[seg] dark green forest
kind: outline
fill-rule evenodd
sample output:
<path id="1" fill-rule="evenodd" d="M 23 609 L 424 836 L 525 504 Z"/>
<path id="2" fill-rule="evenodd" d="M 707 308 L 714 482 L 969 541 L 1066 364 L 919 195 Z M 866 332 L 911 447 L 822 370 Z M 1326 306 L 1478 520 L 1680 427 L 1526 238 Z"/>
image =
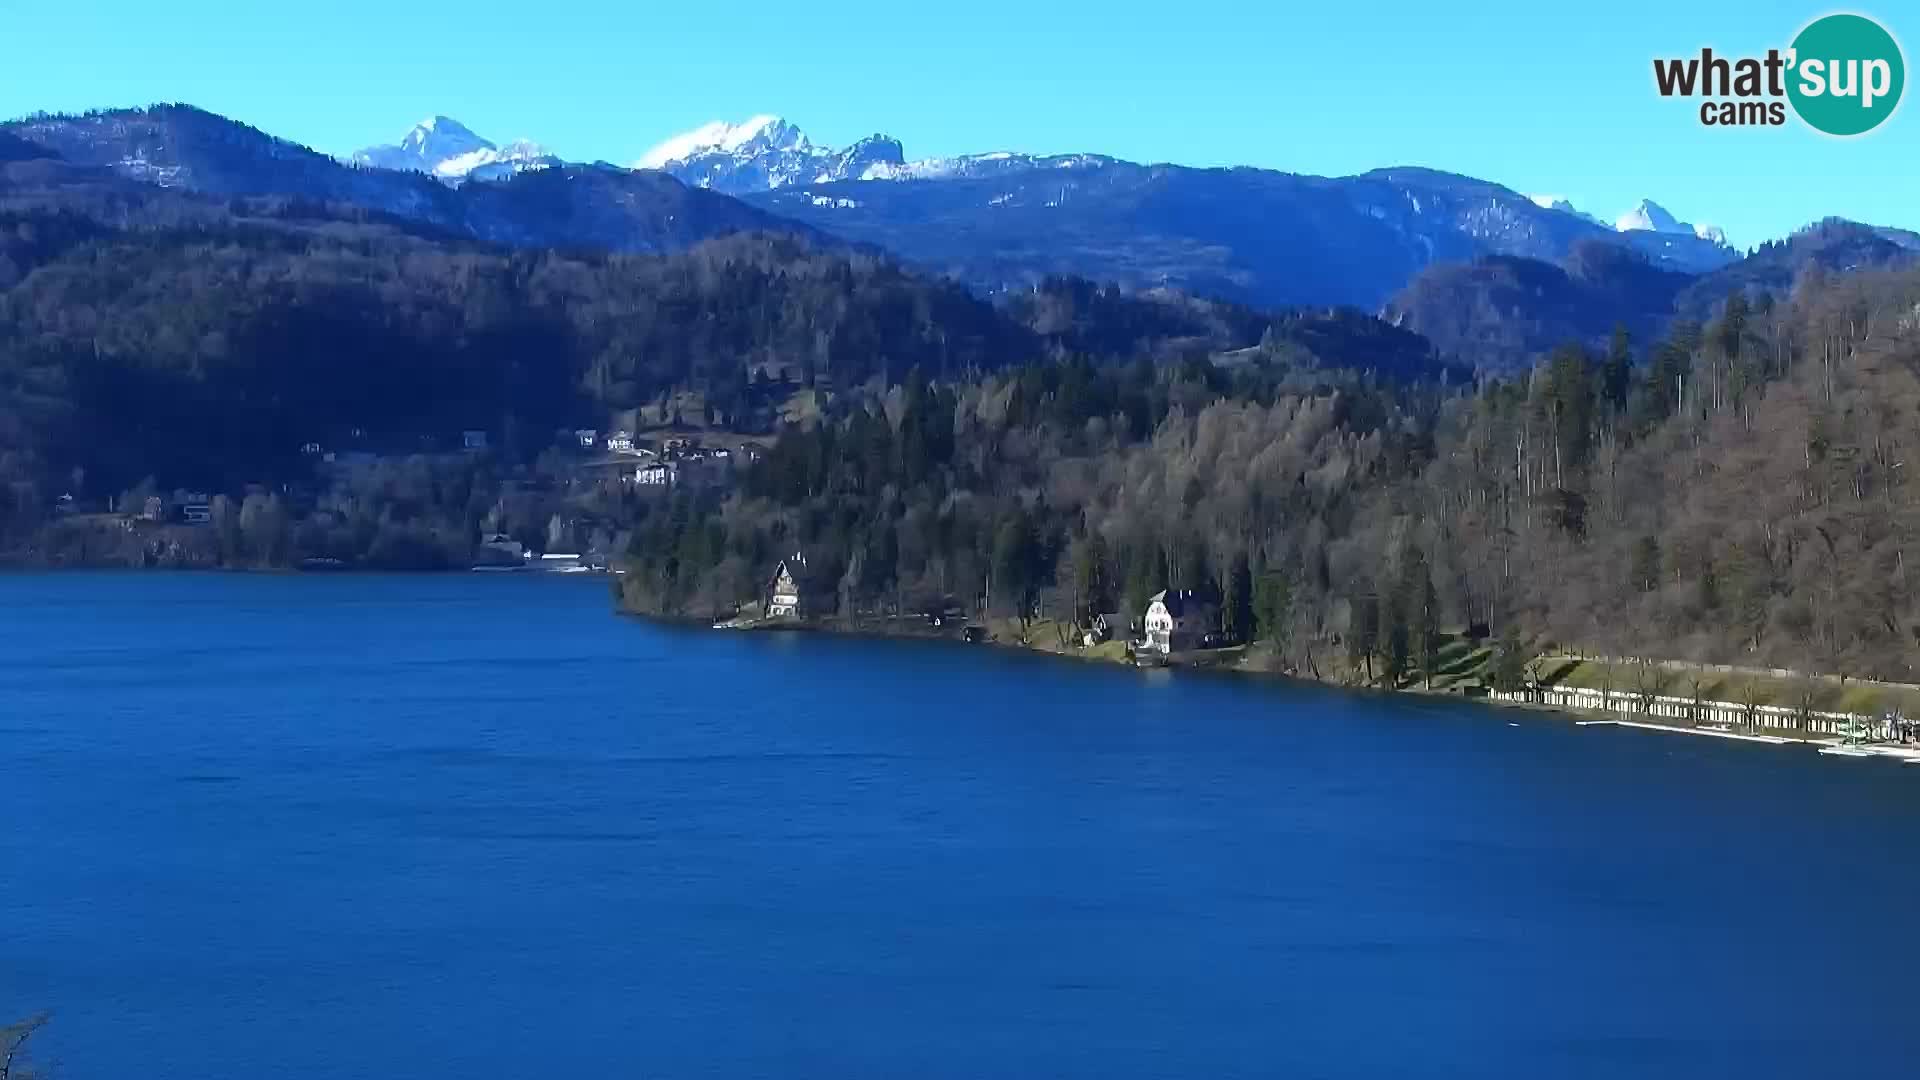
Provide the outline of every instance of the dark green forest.
<path id="1" fill-rule="evenodd" d="M 996 306 L 951 283 L 912 274 L 883 257 L 780 234 L 734 234 L 672 256 L 504 250 L 350 210 L 270 199 L 209 203 L 124 185 L 93 188 L 60 187 L 60 205 L 0 210 L 0 531 L 32 559 L 101 557 L 43 532 L 57 508 L 129 508 L 154 493 L 201 492 L 233 504 L 271 502 L 248 519 L 300 532 L 190 552 L 187 562 L 257 564 L 316 558 L 389 565 L 465 565 L 473 538 L 488 525 L 540 542 L 566 498 L 521 499 L 529 490 L 578 495 L 575 516 L 616 534 L 639 509 L 551 459 L 576 428 L 611 429 L 650 414 L 656 423 L 740 438 L 771 439 L 797 394 L 829 413 L 918 377 L 956 387 L 995 370 L 1070 356 L 1101 364 L 1159 362 L 1283 342 L 1297 364 L 1362 363 L 1410 380 L 1444 371 L 1423 339 L 1348 311 L 1262 314 L 1174 294 L 1131 294 L 1070 279 L 1054 279 Z M 316 469 L 314 446 L 378 460 L 353 471 Z M 455 455 L 467 431 L 485 433 L 489 452 L 477 461 Z M 539 521 L 518 521 L 516 502 L 538 503 Z"/>
<path id="2" fill-rule="evenodd" d="M 874 377 L 899 379 L 913 365 L 945 377 L 1038 352 L 1034 338 L 958 288 L 914 279 L 877 257 L 817 254 L 790 237 L 746 236 L 721 240 L 685 256 L 580 256 L 448 250 L 426 244 L 344 242 L 307 232 L 242 227 L 122 232 L 98 229 L 74 218 L 0 215 L 0 279 L 18 282 L 0 296 L 0 347 L 27 408 L 23 442 L 61 466 L 80 466 L 110 484 L 129 484 L 149 473 L 214 487 L 283 480 L 297 472 L 294 454 L 309 439 L 332 444 L 353 429 L 385 441 L 447 436 L 473 427 L 499 432 L 511 456 L 531 456 L 560 428 L 590 421 L 675 387 L 698 386 L 723 414 L 744 410 L 753 379 L 774 376 L 857 385 Z"/>

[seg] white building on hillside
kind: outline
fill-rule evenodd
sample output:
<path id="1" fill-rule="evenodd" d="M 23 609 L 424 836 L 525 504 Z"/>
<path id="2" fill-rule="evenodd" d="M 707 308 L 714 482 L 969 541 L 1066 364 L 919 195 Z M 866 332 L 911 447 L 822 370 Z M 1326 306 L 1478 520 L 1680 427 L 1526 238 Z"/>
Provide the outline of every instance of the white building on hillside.
<path id="1" fill-rule="evenodd" d="M 635 470 L 634 481 L 638 486 L 671 486 L 679 480 L 678 466 L 673 463 L 655 463 L 641 466 Z"/>

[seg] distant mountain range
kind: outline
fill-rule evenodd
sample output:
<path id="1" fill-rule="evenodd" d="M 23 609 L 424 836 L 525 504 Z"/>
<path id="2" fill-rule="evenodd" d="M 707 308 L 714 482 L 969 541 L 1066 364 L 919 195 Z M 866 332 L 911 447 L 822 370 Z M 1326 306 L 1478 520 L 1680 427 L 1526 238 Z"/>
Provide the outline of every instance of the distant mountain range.
<path id="1" fill-rule="evenodd" d="M 974 178 L 1005 175 L 1037 169 L 1072 168 L 1114 164 L 1117 159 L 1087 154 L 1045 156 L 1000 152 L 907 161 L 899 139 L 876 133 L 840 150 L 815 145 L 800 129 L 776 115 L 760 115 L 738 125 L 718 120 L 660 142 L 633 163 L 633 168 L 663 170 L 690 184 L 741 197 L 803 185 L 855 181 L 888 181 Z"/>
<path id="2" fill-rule="evenodd" d="M 1263 305 L 1310 303 L 1379 306 L 1426 264 L 1493 254 L 1559 259 L 1581 240 L 1600 237 L 1629 246 L 1664 267 L 1689 272 L 1713 270 L 1738 258 L 1717 229 L 1688 226 L 1647 200 L 1610 225 L 1550 197 L 1525 197 L 1494 184 L 1422 169 L 1379 170 L 1359 177 L 1325 178 L 1254 169 L 1210 170 L 1134 163 L 1092 153 L 1042 156 L 1004 152 L 908 160 L 898 139 L 877 133 L 844 148 L 823 147 L 781 116 L 761 115 L 740 123 L 715 121 L 663 141 L 631 162 L 633 169 L 662 171 L 692 186 L 729 194 L 832 235 L 883 247 L 991 292 L 1022 288 L 1053 274 L 1074 274 L 1139 287 L 1172 286 Z M 454 121 L 439 116 L 421 124 L 397 145 L 361 151 L 355 161 L 427 172 L 451 183 L 553 166 L 553 159 L 530 143 L 518 154 L 502 150 Z"/>
<path id="3" fill-rule="evenodd" d="M 1265 241 L 1299 235 L 1306 188 L 1350 194 L 1346 208 L 1318 204 L 1314 228 L 1337 230 L 1344 215 L 1365 249 L 1379 251 L 1365 235 L 1393 219 L 1403 247 L 1441 252 L 1461 242 L 1484 253 L 1539 254 L 1543 237 L 1556 257 L 1568 251 L 1560 237 L 1610 232 L 1664 266 L 1696 273 L 1737 259 L 1719 229 L 1686 227 L 1652 201 L 1644 201 L 1610 227 L 1561 200 L 1530 198 L 1531 209 L 1506 188 L 1428 170 L 1379 170 L 1361 177 L 1321 178 L 1264 170 L 1201 170 L 1169 165 L 1147 166 L 1092 154 L 1041 156 L 1003 152 L 907 161 L 898 139 L 873 135 L 843 151 L 822 147 L 778 116 L 761 116 L 737 125 L 717 121 L 665 141 L 638 158 L 634 166 L 664 170 L 690 184 L 737 195 L 832 233 L 881 244 L 984 285 L 1017 285 L 1058 269 L 1142 285 L 1169 284 L 1205 289 L 1256 302 L 1304 299 L 1300 280 L 1265 281 L 1246 265 L 1270 260 L 1255 248 Z M 1145 186 L 1179 190 L 1167 214 L 1096 224 L 1087 218 L 1117 211 L 1101 188 L 1138 191 Z M 1205 218 L 1207 204 L 1226 194 L 1254 194 L 1272 214 L 1265 229 L 1237 219 L 1224 249 Z M 1446 198 L 1427 177 L 1456 182 L 1492 200 L 1449 221 L 1418 221 L 1420 196 Z M 1111 250 L 1116 224 L 1188 253 L 1149 258 L 1157 267 L 1094 254 L 1093 248 Z M 993 180 L 1004 183 L 906 193 L 881 191 L 870 181 Z M 1376 303 L 1386 296 L 1375 285 L 1350 279 L 1333 290 L 1348 302 Z M 937 216 L 947 228 L 904 235 L 893 218 Z M 1419 176 L 1383 204 L 1376 185 Z M 1063 222 L 1030 220 L 1018 211 L 1036 205 Z M 1045 235 L 1047 251 L 1038 261 L 1018 253 Z M 1534 210 L 1572 217 L 1577 227 L 1539 217 Z M 1228 173 L 1256 175 L 1266 182 L 1216 178 Z"/>
<path id="4" fill-rule="evenodd" d="M 1564 328 L 1589 336 L 1593 328 L 1561 315 L 1625 309 L 1636 326 L 1660 319 L 1687 282 L 1740 261 L 1717 228 L 1691 225 L 1648 200 L 1608 224 L 1553 196 L 1525 195 L 1495 183 L 1424 168 L 1389 168 L 1347 177 L 1317 177 L 1256 168 L 1209 169 L 1141 164 L 1093 154 L 1038 156 L 1003 152 L 908 161 L 899 140 L 876 134 L 843 148 L 824 147 L 778 116 L 709 124 L 660 143 L 626 166 L 569 164 L 530 141 L 496 144 L 449 117 L 431 116 L 393 144 L 368 147 L 342 161 L 187 105 L 63 115 L 0 123 L 0 147 L 37 147 L 69 169 L 211 196 L 263 196 L 346 205 L 496 245 L 638 252 L 674 251 L 731 232 L 772 229 L 881 249 L 991 295 L 1021 292 L 1053 276 L 1074 276 L 1139 289 L 1168 287 L 1262 308 L 1348 306 L 1389 313 L 1450 349 L 1466 350 L 1487 337 L 1485 312 L 1445 314 L 1445 297 L 1491 304 L 1494 315 L 1537 327 L 1504 343 L 1500 364 Z M 1920 247 L 1914 234 L 1883 228 L 1870 256 Z M 20 172 L 44 186 L 54 174 L 41 167 Z"/>
<path id="5" fill-rule="evenodd" d="M 212 113 L 182 104 L 62 116 L 39 116 L 0 125 L 0 135 L 43 148 L 66 165 L 170 189 L 215 196 L 265 196 L 351 206 L 444 232 L 502 245 L 637 252 L 677 251 L 721 234 L 760 230 L 820 234 L 718 193 L 689 187 L 661 173 L 602 166 L 554 165 L 513 173 L 500 181 L 452 186 L 425 169 L 394 169 L 351 165 Z M 416 148 L 415 161 L 432 161 L 438 149 L 486 149 L 449 131 L 429 132 Z M 0 197 L 13 185 L 48 184 L 52 175 L 43 169 L 0 180 Z M 92 182 L 91 173 L 59 173 L 58 185 Z"/>
<path id="6" fill-rule="evenodd" d="M 778 115 L 760 114 L 738 124 L 717 120 L 659 142 L 631 163 L 633 170 L 662 170 L 690 185 L 744 198 L 786 189 L 846 182 L 996 178 L 1037 171 L 1101 169 L 1134 163 L 1095 154 L 1033 155 L 1006 151 L 908 161 L 900 140 L 878 132 L 840 149 L 815 144 L 800 128 Z M 524 139 L 498 146 L 450 117 L 436 115 L 420 122 L 397 143 L 366 147 L 347 159 L 357 165 L 426 173 L 451 184 L 474 180 L 502 180 L 521 173 L 565 164 L 538 144 Z M 1731 261 L 1733 255 L 1723 231 L 1716 226 L 1685 223 L 1656 202 L 1646 198 L 1611 222 L 1575 208 L 1568 199 L 1551 195 L 1529 195 L 1536 206 L 1629 236 L 1629 242 L 1658 262 L 1680 269 L 1705 270 Z M 831 197 L 822 208 L 855 209 L 839 197 Z"/>

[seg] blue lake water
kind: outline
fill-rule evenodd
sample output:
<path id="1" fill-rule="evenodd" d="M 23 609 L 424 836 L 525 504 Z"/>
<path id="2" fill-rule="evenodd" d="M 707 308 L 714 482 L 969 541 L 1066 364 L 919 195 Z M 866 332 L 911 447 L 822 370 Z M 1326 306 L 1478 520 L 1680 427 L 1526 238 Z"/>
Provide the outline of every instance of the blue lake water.
<path id="1" fill-rule="evenodd" d="M 1909 915 L 1920 892 L 1920 767 L 1821 758 L 1807 751 L 1576 726 L 1507 712 L 1218 677 L 1121 671 L 963 646 L 674 630 L 612 615 L 604 581 L 489 576 L 361 577 L 69 574 L 0 577 L 0 1014 L 56 1013 L 38 1048 L 66 1080 L 532 1076 L 563 1077 L 1910 1077 L 1920 1071 L 1920 943 Z"/>

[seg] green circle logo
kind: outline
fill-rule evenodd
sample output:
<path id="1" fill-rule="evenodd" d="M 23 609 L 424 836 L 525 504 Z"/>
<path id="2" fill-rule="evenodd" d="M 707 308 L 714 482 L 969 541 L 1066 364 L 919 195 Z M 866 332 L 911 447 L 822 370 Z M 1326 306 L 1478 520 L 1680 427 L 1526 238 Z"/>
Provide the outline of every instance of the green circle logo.
<path id="1" fill-rule="evenodd" d="M 1897 108 L 1904 86 L 1904 57 L 1894 37 L 1875 21 L 1857 14 L 1838 14 L 1821 17 L 1804 28 L 1793 41 L 1788 95 L 1797 114 L 1814 129 L 1835 136 L 1855 136 L 1871 130 L 1886 120 Z"/>

